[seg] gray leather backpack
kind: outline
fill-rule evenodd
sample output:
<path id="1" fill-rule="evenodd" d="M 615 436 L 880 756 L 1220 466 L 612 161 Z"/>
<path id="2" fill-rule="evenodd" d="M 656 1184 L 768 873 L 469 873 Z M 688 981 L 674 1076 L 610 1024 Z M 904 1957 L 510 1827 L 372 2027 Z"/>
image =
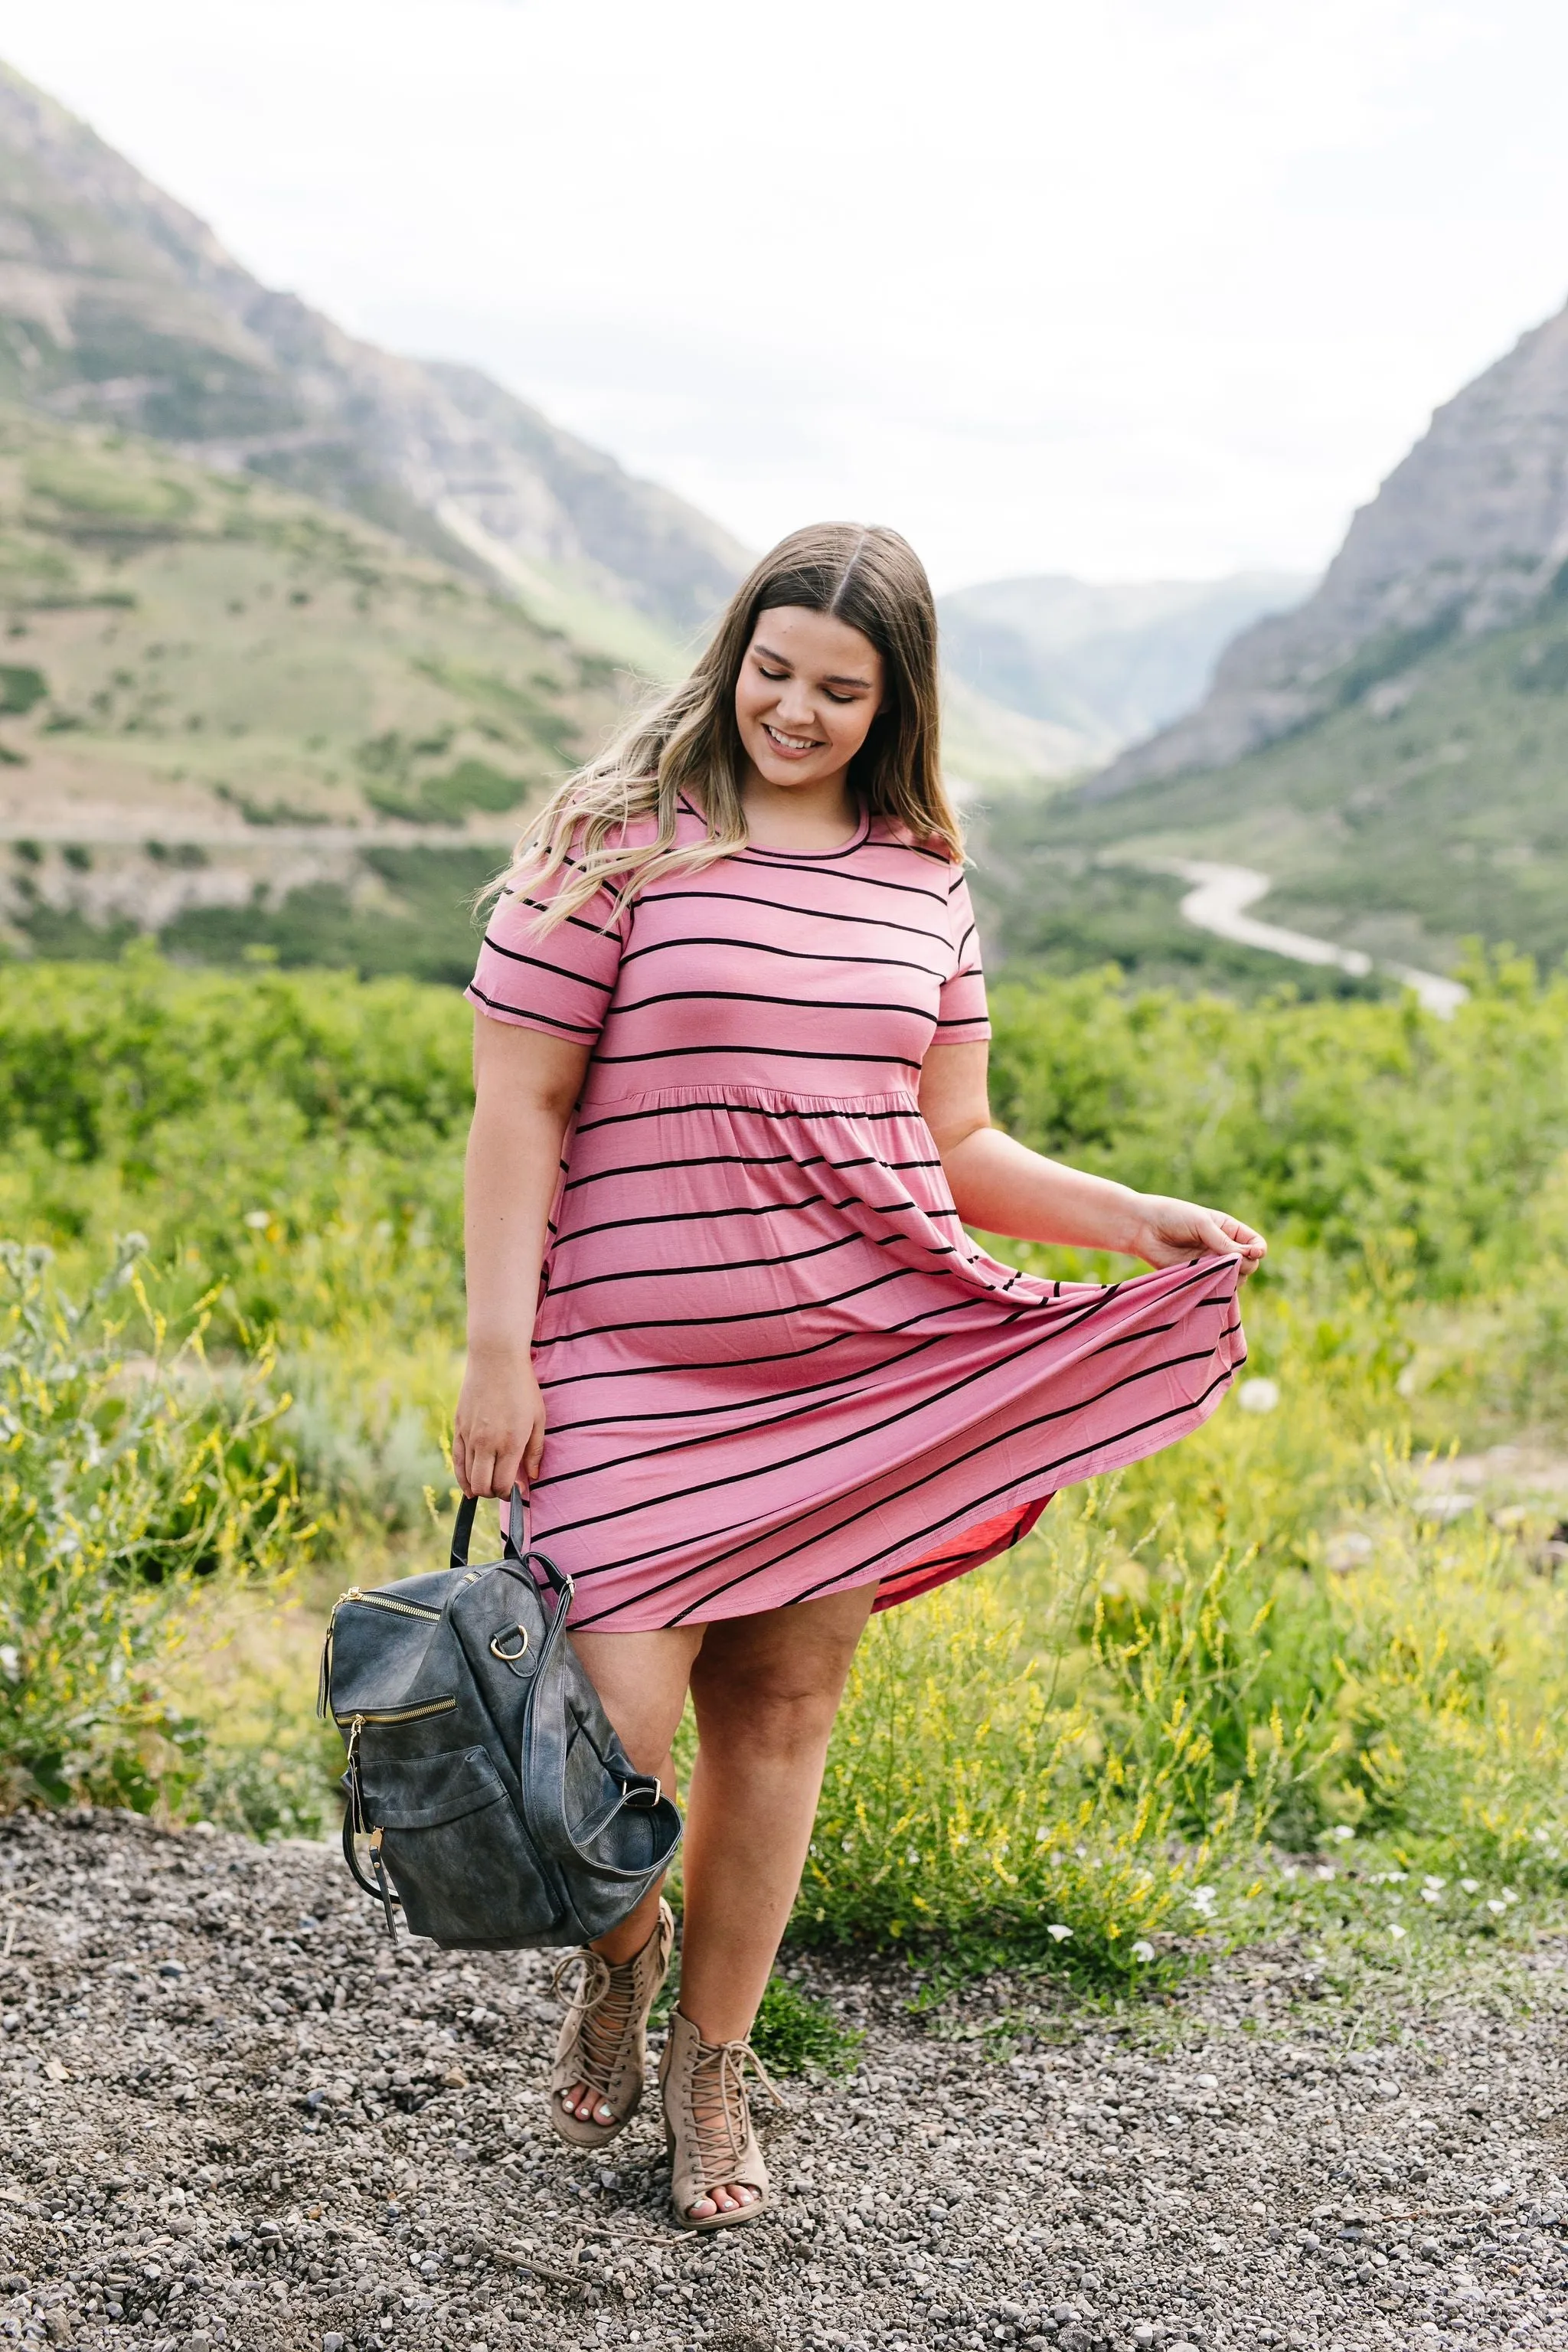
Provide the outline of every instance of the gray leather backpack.
<path id="1" fill-rule="evenodd" d="M 606 1933 L 628 1914 L 673 1854 L 682 1834 L 679 1811 L 656 1778 L 634 1770 L 565 1633 L 574 1586 L 544 1555 L 524 1549 L 522 1496 L 514 1487 L 502 1558 L 476 1567 L 467 1561 L 477 1502 L 466 1497 L 458 1510 L 448 1569 L 374 1590 L 350 1589 L 333 1608 L 321 1661 L 321 1713 L 330 1713 L 347 1744 L 343 1854 L 356 1883 L 384 1904 L 389 1934 L 395 1932 L 392 1906 L 401 1904 L 410 1930 L 445 1947 L 499 1949 L 585 1943 Z"/>

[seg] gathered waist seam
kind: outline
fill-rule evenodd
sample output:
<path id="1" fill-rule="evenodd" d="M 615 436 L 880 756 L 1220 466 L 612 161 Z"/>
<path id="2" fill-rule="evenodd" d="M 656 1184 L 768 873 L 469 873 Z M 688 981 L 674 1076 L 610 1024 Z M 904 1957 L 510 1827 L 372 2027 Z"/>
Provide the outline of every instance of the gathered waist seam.
<path id="1" fill-rule="evenodd" d="M 851 1097 L 802 1093 L 793 1089 L 749 1086 L 722 1085 L 652 1089 L 613 1095 L 596 1092 L 584 1097 L 578 1108 L 579 1124 L 590 1124 L 600 1115 L 621 1114 L 630 1110 L 735 1109 L 753 1108 L 777 1112 L 852 1117 L 890 1113 L 919 1116 L 918 1096 L 908 1087 Z"/>

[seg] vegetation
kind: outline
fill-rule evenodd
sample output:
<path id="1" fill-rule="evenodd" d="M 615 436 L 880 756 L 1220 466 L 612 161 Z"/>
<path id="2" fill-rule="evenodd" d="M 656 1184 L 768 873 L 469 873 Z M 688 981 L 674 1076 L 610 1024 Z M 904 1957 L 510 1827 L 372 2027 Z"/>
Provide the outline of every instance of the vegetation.
<path id="1" fill-rule="evenodd" d="M 557 778 L 616 715 L 626 681 L 608 660 L 370 524 L 245 477 L 205 471 L 153 445 L 0 408 L 0 751 L 10 826 L 24 835 L 0 856 L 0 952 L 112 958 L 130 936 L 154 934 L 173 955 L 227 963 L 262 947 L 282 961 L 447 979 L 470 950 L 466 901 L 501 859 L 522 805 Z"/>
<path id="2" fill-rule="evenodd" d="M 85 1302 L 76 1304 L 47 1278 L 47 1251 L 0 1245 L 0 1555 L 5 1568 L 0 1653 L 0 1765 L 10 1798 L 81 1796 L 145 1808 L 160 1797 L 176 1801 L 195 1782 L 203 1731 L 173 1700 L 167 1673 L 191 1629 L 195 1590 L 203 1579 L 229 1589 L 246 1580 L 281 1580 L 302 1539 L 292 1467 L 269 1441 L 282 1399 L 269 1394 L 264 1350 L 226 1380 L 213 1378 L 205 1360 L 202 1304 L 174 1329 L 152 1302 L 138 1270 L 139 1239 L 122 1245 L 109 1276 Z"/>
<path id="3" fill-rule="evenodd" d="M 1403 1003 L 1220 999 L 1130 990 L 1109 972 L 998 987 L 995 1106 L 1017 1134 L 1135 1183 L 1222 1200 L 1269 1230 L 1274 1254 L 1249 1293 L 1247 1384 L 1200 1434 L 1112 1482 L 1067 1494 L 1008 1559 L 877 1622 L 862 1651 L 832 1756 L 796 1932 L 904 1948 L 924 1963 L 1019 1958 L 1104 1985 L 1162 1979 L 1216 1940 L 1296 1925 L 1405 1967 L 1477 1937 L 1507 1937 L 1561 1886 L 1568 1836 L 1563 1561 L 1568 1559 L 1568 987 L 1516 961 L 1476 966 L 1471 1003 L 1446 1024 Z M 468 1099 L 467 1016 L 453 994 L 402 980 L 181 971 L 138 947 L 120 964 L 0 968 L 0 1231 L 14 1237 L 0 1404 L 1 1735 L 13 1798 L 91 1793 L 280 1831 L 330 1817 L 333 1754 L 310 1714 L 321 1602 L 342 1583 L 407 1572 L 431 1557 L 450 1483 L 442 1450 L 458 1368 L 459 1160 Z M 1068 1276 L 1126 1271 L 1107 1261 L 1020 1247 L 1018 1259 Z"/>

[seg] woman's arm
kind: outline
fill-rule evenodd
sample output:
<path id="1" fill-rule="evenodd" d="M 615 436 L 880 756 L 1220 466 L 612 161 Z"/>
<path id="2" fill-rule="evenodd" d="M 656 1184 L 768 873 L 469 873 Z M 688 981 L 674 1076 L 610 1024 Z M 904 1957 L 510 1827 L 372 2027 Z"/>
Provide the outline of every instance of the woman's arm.
<path id="1" fill-rule="evenodd" d="M 935 1046 L 928 1053 L 922 1071 L 919 1103 L 942 1160 L 956 1207 L 966 1224 L 1020 1239 L 1108 1249 L 1161 1266 L 1209 1252 L 1237 1256 L 1244 1279 L 1262 1259 L 1267 1248 L 1262 1237 L 1239 1221 L 1199 1205 L 1163 1196 L 1142 1194 L 1114 1181 L 1068 1168 L 1026 1148 L 991 1125 L 986 1087 L 987 1046 L 982 1042 Z"/>
<path id="2" fill-rule="evenodd" d="M 474 1057 L 476 1106 L 467 1154 L 465 1208 L 468 1356 L 454 1427 L 453 1471 L 466 1494 L 503 1496 L 538 1475 L 545 1431 L 545 1404 L 531 1369 L 531 1345 L 550 1206 L 558 1180 L 563 1135 L 582 1086 L 590 1048 L 476 1012 Z"/>

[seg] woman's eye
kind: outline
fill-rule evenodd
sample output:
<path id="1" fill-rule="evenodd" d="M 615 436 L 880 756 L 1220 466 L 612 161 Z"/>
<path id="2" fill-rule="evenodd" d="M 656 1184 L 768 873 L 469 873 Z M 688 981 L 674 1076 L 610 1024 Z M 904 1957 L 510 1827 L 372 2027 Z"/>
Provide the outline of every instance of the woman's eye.
<path id="1" fill-rule="evenodd" d="M 758 667 L 761 675 L 771 681 L 783 680 L 788 674 L 785 670 L 771 669 L 759 663 Z"/>
<path id="2" fill-rule="evenodd" d="M 824 688 L 823 691 L 826 699 L 836 704 L 846 705 L 856 699 L 853 696 L 835 693 Z"/>

